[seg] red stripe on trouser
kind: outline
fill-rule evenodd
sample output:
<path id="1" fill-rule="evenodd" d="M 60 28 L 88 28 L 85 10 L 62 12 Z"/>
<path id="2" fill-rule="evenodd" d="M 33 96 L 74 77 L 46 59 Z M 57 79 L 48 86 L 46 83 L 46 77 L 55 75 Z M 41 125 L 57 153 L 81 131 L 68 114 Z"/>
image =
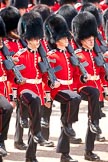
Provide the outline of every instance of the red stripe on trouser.
<path id="1" fill-rule="evenodd" d="M 83 90 L 80 91 L 82 92 L 88 96 L 88 99 L 89 103 L 91 103 L 90 100 L 89 94 Z M 90 110 L 90 114 L 92 118 L 92 108 L 91 104 L 89 106 Z"/>

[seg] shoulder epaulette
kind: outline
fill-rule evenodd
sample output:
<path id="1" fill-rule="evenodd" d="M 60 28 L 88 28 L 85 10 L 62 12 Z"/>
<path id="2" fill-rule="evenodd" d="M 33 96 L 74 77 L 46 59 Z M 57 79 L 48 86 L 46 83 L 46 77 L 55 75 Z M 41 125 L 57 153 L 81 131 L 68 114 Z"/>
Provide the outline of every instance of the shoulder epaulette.
<path id="1" fill-rule="evenodd" d="M 27 48 L 24 48 L 20 49 L 17 53 L 18 57 L 19 56 L 25 52 L 26 50 L 27 52 Z"/>
<path id="2" fill-rule="evenodd" d="M 76 54 L 82 52 L 82 49 L 76 49 L 75 52 Z"/>
<path id="3" fill-rule="evenodd" d="M 56 51 L 56 49 L 54 49 L 50 51 L 46 54 L 48 55 L 51 55 L 55 53 Z"/>

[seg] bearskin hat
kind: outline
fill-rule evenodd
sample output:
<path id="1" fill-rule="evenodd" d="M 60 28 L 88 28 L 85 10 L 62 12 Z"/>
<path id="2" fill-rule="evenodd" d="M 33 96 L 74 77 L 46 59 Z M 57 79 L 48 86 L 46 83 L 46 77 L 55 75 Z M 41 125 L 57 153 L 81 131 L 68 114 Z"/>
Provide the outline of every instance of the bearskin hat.
<path id="1" fill-rule="evenodd" d="M 89 12 L 85 11 L 84 12 L 80 12 L 79 14 L 75 16 L 72 22 L 72 32 L 76 41 L 78 41 L 79 44 L 80 42 L 80 40 L 82 40 L 91 36 L 92 36 L 96 37 L 97 35 L 97 23 L 95 18 L 94 15 Z"/>
<path id="2" fill-rule="evenodd" d="M 6 35 L 6 31 L 5 24 L 1 16 L 0 17 L 0 37 L 5 37 Z"/>
<path id="3" fill-rule="evenodd" d="M 71 30 L 71 25 L 72 19 L 76 16 L 78 12 L 77 11 L 73 6 L 69 4 L 64 4 L 66 5 L 61 6 L 57 13 L 63 16 L 65 19 L 68 25 L 70 32 Z"/>
<path id="4" fill-rule="evenodd" d="M 68 26 L 65 19 L 63 18 L 64 17 L 58 14 L 53 14 L 49 16 L 46 20 L 44 24 L 45 34 L 47 40 L 53 44 L 54 43 L 61 38 L 66 37 L 70 38 L 70 34 Z"/>
<path id="5" fill-rule="evenodd" d="M 42 17 L 43 21 L 43 23 L 46 19 L 51 13 L 51 11 L 49 7 L 48 6 L 48 5 L 43 4 L 39 4 L 34 7 L 33 8 L 31 11 L 32 13 L 32 11 L 37 12 L 39 12 Z"/>
<path id="6" fill-rule="evenodd" d="M 7 33 L 15 29 L 17 29 L 17 25 L 20 18 L 20 14 L 18 9 L 12 6 L 8 6 L 10 7 L 7 7 L 1 10 L 0 15 L 2 17 L 4 22 L 5 22 L 6 30 Z"/>
<path id="7" fill-rule="evenodd" d="M 77 3 L 77 0 L 60 0 L 60 3 L 61 5 L 66 4 Z"/>
<path id="8" fill-rule="evenodd" d="M 83 5 L 81 9 L 81 11 L 87 11 L 91 13 L 95 16 L 97 23 L 98 27 L 101 25 L 102 21 L 101 20 L 101 16 L 100 18 L 99 12 L 95 6 L 91 3 L 87 3 Z"/>
<path id="9" fill-rule="evenodd" d="M 56 0 L 40 0 L 40 4 L 45 4 L 49 6 L 53 6 L 55 1 Z"/>
<path id="10" fill-rule="evenodd" d="M 34 12 L 28 12 L 30 13 L 25 13 L 20 19 L 18 25 L 18 34 L 25 39 L 30 40 L 32 38 L 39 38 L 39 39 L 43 38 L 43 23 L 41 15 L 37 12 L 38 13 Z"/>
<path id="11" fill-rule="evenodd" d="M 95 2 L 100 3 L 100 0 L 82 0 L 83 3 L 89 3 L 87 2 L 93 3 L 97 3 Z"/>
<path id="12" fill-rule="evenodd" d="M 20 8 L 28 8 L 28 0 L 14 0 L 14 2 L 13 6 L 19 9 Z"/>

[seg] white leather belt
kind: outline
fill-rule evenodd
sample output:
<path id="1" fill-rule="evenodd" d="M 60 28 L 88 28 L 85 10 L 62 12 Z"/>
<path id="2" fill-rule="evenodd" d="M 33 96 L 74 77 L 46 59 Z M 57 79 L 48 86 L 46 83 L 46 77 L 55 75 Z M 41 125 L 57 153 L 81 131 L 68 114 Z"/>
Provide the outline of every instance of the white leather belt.
<path id="1" fill-rule="evenodd" d="M 91 78 L 88 80 L 99 80 L 100 78 L 100 76 L 98 75 L 94 75 L 89 77 Z"/>
<path id="2" fill-rule="evenodd" d="M 65 80 L 57 79 L 62 85 L 69 85 L 73 83 L 73 79 L 69 80 Z"/>
<path id="3" fill-rule="evenodd" d="M 7 81 L 7 76 L 1 76 L 0 78 L 0 82 Z"/>
<path id="4" fill-rule="evenodd" d="M 42 78 L 38 79 L 28 79 L 27 78 L 26 83 L 34 84 L 38 84 L 42 83 Z"/>

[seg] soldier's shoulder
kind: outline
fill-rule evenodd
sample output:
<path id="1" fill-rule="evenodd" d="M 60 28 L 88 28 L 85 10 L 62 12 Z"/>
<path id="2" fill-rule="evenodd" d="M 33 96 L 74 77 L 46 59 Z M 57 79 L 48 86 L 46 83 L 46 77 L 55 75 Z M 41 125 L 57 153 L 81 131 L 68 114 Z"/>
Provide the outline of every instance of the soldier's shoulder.
<path id="1" fill-rule="evenodd" d="M 82 50 L 83 49 L 79 48 L 75 50 L 76 55 L 77 54 L 82 52 Z"/>
<path id="2" fill-rule="evenodd" d="M 48 56 L 53 55 L 56 51 L 56 49 L 54 49 L 50 51 L 47 53 Z"/>

